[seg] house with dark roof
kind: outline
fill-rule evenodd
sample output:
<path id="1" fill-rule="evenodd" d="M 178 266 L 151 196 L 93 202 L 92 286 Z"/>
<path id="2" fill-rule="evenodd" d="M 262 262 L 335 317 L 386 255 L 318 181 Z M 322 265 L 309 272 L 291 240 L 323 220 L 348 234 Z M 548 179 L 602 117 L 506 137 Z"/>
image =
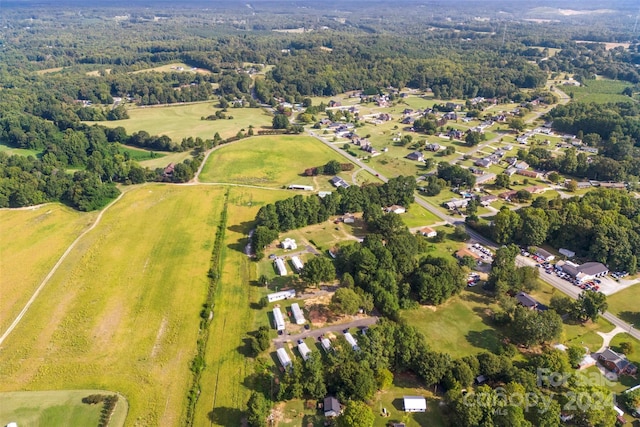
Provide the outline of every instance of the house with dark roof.
<path id="1" fill-rule="evenodd" d="M 609 348 L 608 348 L 599 354 L 598 359 L 606 368 L 615 373 L 619 375 L 635 375 L 637 372 L 637 367 L 628 360 L 624 354 L 617 353 Z"/>
<path id="2" fill-rule="evenodd" d="M 420 162 L 425 160 L 422 153 L 418 151 L 413 151 L 415 152 L 410 153 L 405 157 L 410 160 L 420 161 Z"/>
<path id="3" fill-rule="evenodd" d="M 337 176 L 334 176 L 334 177 L 330 179 L 331 184 L 338 188 L 340 187 L 347 188 L 349 187 L 349 184 L 343 179 Z"/>
<path id="4" fill-rule="evenodd" d="M 498 200 L 497 196 L 491 194 L 487 194 L 487 195 L 480 196 L 478 199 L 481 205 L 485 207 Z"/>
<path id="5" fill-rule="evenodd" d="M 520 305 L 524 307 L 532 310 L 537 308 L 539 303 L 532 297 L 528 294 L 524 292 L 521 292 L 516 295 L 516 299 Z"/>
<path id="6" fill-rule="evenodd" d="M 536 255 L 542 258 L 546 261 L 552 261 L 554 258 L 555 260 L 555 255 L 541 248 L 538 248 L 536 251 Z"/>
<path id="7" fill-rule="evenodd" d="M 474 164 L 475 166 L 484 167 L 486 168 L 492 165 L 493 162 L 488 158 L 482 158 L 484 159 L 479 159 L 474 162 Z"/>
<path id="8" fill-rule="evenodd" d="M 341 414 L 342 409 L 339 401 L 335 397 L 331 396 L 324 397 L 323 405 L 323 409 L 325 417 L 336 417 Z"/>

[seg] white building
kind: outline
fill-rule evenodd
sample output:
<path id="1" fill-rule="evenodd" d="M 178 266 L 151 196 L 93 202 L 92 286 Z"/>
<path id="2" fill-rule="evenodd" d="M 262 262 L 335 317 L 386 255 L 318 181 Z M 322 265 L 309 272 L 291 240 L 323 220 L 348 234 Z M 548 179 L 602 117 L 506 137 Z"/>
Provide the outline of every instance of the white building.
<path id="1" fill-rule="evenodd" d="M 279 360 L 281 364 L 284 368 L 286 368 L 292 364 L 290 356 L 288 354 L 284 348 L 278 348 L 276 352 Z"/>
<path id="2" fill-rule="evenodd" d="M 282 300 L 293 298 L 296 296 L 296 291 L 292 289 L 269 294 L 268 293 L 267 298 L 269 303 Z"/>
<path id="3" fill-rule="evenodd" d="M 303 270 L 304 265 L 298 256 L 292 256 L 291 259 L 291 261 L 294 266 L 294 267 L 298 273 L 299 272 Z"/>
<path id="4" fill-rule="evenodd" d="M 290 238 L 287 238 L 282 241 L 281 242 L 281 247 L 284 249 L 289 249 L 293 250 L 297 249 L 297 245 L 295 240 Z"/>
<path id="5" fill-rule="evenodd" d="M 403 396 L 404 404 L 404 412 L 426 412 L 427 406 L 426 399 L 421 396 Z"/>
<path id="6" fill-rule="evenodd" d="M 569 258 L 571 258 L 575 257 L 575 252 L 568 249 L 562 248 L 559 249 L 560 254 L 561 254 Z"/>
<path id="7" fill-rule="evenodd" d="M 274 321 L 276 328 L 277 331 L 284 331 L 285 329 L 285 324 L 283 315 L 279 307 L 275 307 L 273 310 Z"/>
<path id="8" fill-rule="evenodd" d="M 320 341 L 323 348 L 326 352 L 329 352 L 331 349 L 331 343 L 329 339 L 325 337 L 323 337 Z"/>
<path id="9" fill-rule="evenodd" d="M 307 322 L 306 321 L 306 320 L 303 313 L 298 303 L 293 303 L 291 306 L 291 310 L 293 314 L 293 316 L 296 322 L 296 324 L 301 325 Z"/>
<path id="10" fill-rule="evenodd" d="M 298 350 L 304 361 L 308 360 L 311 353 L 311 351 L 305 342 L 301 342 L 298 346 Z"/>
<path id="11" fill-rule="evenodd" d="M 309 191 L 313 191 L 313 186 L 301 185 L 295 184 L 293 184 L 288 186 L 289 189 L 298 190 Z"/>
<path id="12" fill-rule="evenodd" d="M 286 266 L 283 259 L 281 258 L 276 258 L 275 260 L 275 264 L 277 269 L 280 276 L 286 276 L 288 273 Z"/>
<path id="13" fill-rule="evenodd" d="M 344 336 L 347 342 L 351 345 L 353 350 L 359 350 L 359 348 L 355 339 L 349 332 L 345 332 Z"/>

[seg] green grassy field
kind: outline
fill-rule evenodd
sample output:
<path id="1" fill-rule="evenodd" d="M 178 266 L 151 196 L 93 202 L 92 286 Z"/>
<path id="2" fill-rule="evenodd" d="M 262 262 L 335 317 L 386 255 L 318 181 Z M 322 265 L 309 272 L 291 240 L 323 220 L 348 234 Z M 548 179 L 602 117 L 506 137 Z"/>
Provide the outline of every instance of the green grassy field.
<path id="1" fill-rule="evenodd" d="M 574 101 L 603 103 L 627 101 L 632 100 L 628 96 L 622 95 L 622 91 L 627 87 L 632 86 L 629 83 L 617 80 L 601 79 L 597 80 L 587 80 L 583 86 L 562 86 L 561 89 L 570 96 L 573 94 Z"/>
<path id="2" fill-rule="evenodd" d="M 160 159 L 167 156 L 167 154 L 160 152 L 156 152 L 143 149 L 130 147 L 120 144 L 118 146 L 119 151 L 123 154 L 127 153 L 131 159 L 139 162 L 147 160 Z"/>
<path id="3" fill-rule="evenodd" d="M 251 305 L 256 304 L 265 292 L 264 288 L 256 285 L 256 265 L 242 252 L 251 224 L 260 206 L 286 197 L 288 192 L 235 188 L 231 190 L 228 208 L 228 218 L 222 262 L 223 269 L 220 281 L 216 290 L 214 316 L 210 328 L 210 337 L 206 354 L 206 368 L 202 374 L 200 398 L 196 407 L 196 425 L 211 425 L 221 426 L 240 425 L 241 417 L 250 393 L 251 380 L 244 379 L 253 373 L 254 365 L 253 360 L 249 358 L 245 341 L 247 332 L 252 331 L 263 325 L 269 325 L 268 317 L 260 310 L 251 309 Z"/>
<path id="4" fill-rule="evenodd" d="M 0 393 L 0 425 L 6 425 L 10 422 L 16 422 L 20 427 L 53 426 L 89 426 L 98 425 L 103 404 L 90 405 L 82 403 L 82 398 L 94 394 L 113 395 L 112 392 L 101 390 L 64 390 L 57 391 L 13 392 Z M 124 425 L 128 409 L 127 400 L 122 396 L 120 396 L 109 423 L 109 427 L 120 427 Z"/>
<path id="5" fill-rule="evenodd" d="M 278 188 L 292 184 L 311 185 L 316 189 L 328 190 L 335 189 L 329 182 L 330 176 L 322 176 L 308 177 L 302 175 L 305 169 L 326 164 L 329 160 L 336 160 L 342 163 L 347 162 L 344 158 L 330 149 L 314 138 L 302 136 L 261 136 L 246 139 L 218 149 L 209 156 L 200 176 L 201 182 L 219 182 L 256 185 L 265 187 Z M 344 172 L 340 174 L 347 182 L 351 182 L 351 172 Z"/>
<path id="6" fill-rule="evenodd" d="M 640 328 L 640 308 L 637 303 L 640 299 L 640 284 L 637 284 L 607 297 L 608 306 L 608 310 L 626 322 L 634 324 L 636 328 Z"/>
<path id="7" fill-rule="evenodd" d="M 18 154 L 19 155 L 29 156 L 30 155 L 36 157 L 40 157 L 43 151 L 38 150 L 26 149 L 14 148 L 4 143 L 0 143 L 0 152 L 4 152 L 10 155 Z"/>
<path id="8" fill-rule="evenodd" d="M 406 213 L 400 215 L 406 226 L 410 228 L 419 227 L 430 225 L 441 221 L 441 219 L 434 214 L 424 208 L 416 203 L 412 203 L 408 208 Z"/>
<path id="9" fill-rule="evenodd" d="M 404 311 L 401 316 L 409 324 L 414 326 L 424 334 L 429 344 L 438 351 L 448 353 L 454 358 L 462 357 L 466 355 L 479 353 L 483 351 L 495 352 L 499 344 L 497 335 L 493 327 L 489 323 L 489 312 L 497 308 L 495 302 L 476 288 L 467 288 L 461 294 L 436 307 L 426 306 L 413 310 Z"/>
<path id="10" fill-rule="evenodd" d="M 248 129 L 248 125 L 253 125 L 257 130 L 263 127 L 270 127 L 272 122 L 272 115 L 260 108 L 230 108 L 226 114 L 228 117 L 233 115 L 233 119 L 227 119 L 211 121 L 200 119 L 215 113 L 220 108 L 214 107 L 214 101 L 206 101 L 181 105 L 174 105 L 158 107 L 135 107 L 128 110 L 130 118 L 125 120 L 101 122 L 99 124 L 110 127 L 116 127 L 121 126 L 125 128 L 128 134 L 142 130 L 146 131 L 152 135 L 166 135 L 177 142 L 186 137 L 200 137 L 204 139 L 212 139 L 217 131 L 223 139 L 234 136 L 242 129 Z M 85 122 L 91 124 L 95 122 Z"/>
<path id="11" fill-rule="evenodd" d="M 200 309 L 205 297 L 207 277 L 216 225 L 220 214 L 223 189 L 214 187 L 185 187 L 151 184 L 132 189 L 105 213 L 99 225 L 82 239 L 47 285 L 17 328 L 6 340 L 0 352 L 1 391 L 100 388 L 121 392 L 131 405 L 126 425 L 180 425 L 191 375 L 189 368 L 195 349 Z"/>
<path id="12" fill-rule="evenodd" d="M 184 63 L 176 63 L 172 63 L 152 68 L 135 71 L 130 74 L 134 74 L 148 72 L 195 72 L 205 74 L 211 74 L 211 71 L 205 69 L 197 68 L 195 70 L 190 66 Z M 183 68 L 183 70 L 178 70 L 179 67 Z"/>
<path id="13" fill-rule="evenodd" d="M 97 213 L 82 213 L 58 204 L 48 204 L 24 210 L 0 210 L 0 230 L 2 230 L 2 243 L 0 249 L 0 331 L 4 331 L 22 309 L 37 287 L 67 248 L 96 218 Z"/>
<path id="14" fill-rule="evenodd" d="M 153 170 L 157 168 L 162 168 L 166 167 L 170 163 L 175 163 L 175 164 L 183 162 L 185 159 L 193 157 L 190 152 L 186 151 L 185 152 L 165 153 L 161 156 L 146 160 L 139 161 L 139 164 L 144 167 L 147 167 Z"/>

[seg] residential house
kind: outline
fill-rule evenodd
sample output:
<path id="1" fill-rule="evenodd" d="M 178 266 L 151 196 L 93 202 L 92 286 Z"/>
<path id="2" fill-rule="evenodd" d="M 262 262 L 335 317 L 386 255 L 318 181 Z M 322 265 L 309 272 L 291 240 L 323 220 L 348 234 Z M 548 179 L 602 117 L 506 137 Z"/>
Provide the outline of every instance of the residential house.
<path id="1" fill-rule="evenodd" d="M 488 158 L 482 158 L 484 159 L 479 159 L 474 162 L 475 165 L 481 167 L 487 168 L 492 165 L 493 162 Z"/>
<path id="2" fill-rule="evenodd" d="M 539 178 L 540 174 L 538 172 L 527 170 L 521 169 L 517 169 L 516 173 L 519 175 L 526 176 L 524 177 L 536 179 Z"/>
<path id="3" fill-rule="evenodd" d="M 466 207 L 468 203 L 468 199 L 453 199 L 448 202 L 445 202 L 444 205 L 446 207 L 450 210 L 453 210 Z"/>
<path id="4" fill-rule="evenodd" d="M 544 192 L 545 191 L 545 187 L 537 186 L 531 186 L 533 187 L 528 187 L 524 189 L 526 191 L 530 193 L 531 194 L 539 194 Z"/>
<path id="5" fill-rule="evenodd" d="M 479 197 L 478 199 L 481 205 L 485 207 L 498 200 L 498 197 L 494 195 L 490 194 L 486 195 L 484 195 Z"/>
<path id="6" fill-rule="evenodd" d="M 466 255 L 466 257 L 470 257 L 477 261 L 481 259 L 480 255 L 479 255 L 474 252 L 473 252 L 466 248 L 462 248 L 455 253 L 455 257 L 458 259 L 463 259 Z"/>
<path id="7" fill-rule="evenodd" d="M 532 297 L 528 294 L 524 292 L 521 292 L 516 295 L 516 299 L 520 305 L 524 307 L 532 310 L 537 308 L 538 306 L 538 302 Z"/>
<path id="8" fill-rule="evenodd" d="M 346 188 L 348 188 L 350 185 L 343 179 L 337 176 L 332 177 L 329 182 L 337 188 L 341 187 Z"/>
<path id="9" fill-rule="evenodd" d="M 523 161 L 519 162 L 514 167 L 519 170 L 524 170 L 529 168 L 529 164 Z"/>
<path id="10" fill-rule="evenodd" d="M 292 256 L 291 259 L 291 261 L 294 267 L 297 272 L 301 272 L 304 266 L 304 265 L 298 256 Z"/>
<path id="11" fill-rule="evenodd" d="M 336 417 L 340 415 L 342 411 L 342 407 L 339 401 L 334 397 L 329 396 L 324 398 L 323 405 L 324 417 Z"/>
<path id="12" fill-rule="evenodd" d="M 421 152 L 417 151 L 415 151 L 412 153 L 407 154 L 407 159 L 412 160 L 414 160 L 418 162 L 424 162 L 424 157 Z"/>
<path id="13" fill-rule="evenodd" d="M 429 151 L 436 152 L 440 150 L 441 148 L 442 147 L 438 144 L 434 143 L 430 143 L 425 146 L 425 149 Z"/>
<path id="14" fill-rule="evenodd" d="M 437 233 L 435 230 L 429 227 L 424 227 L 420 229 L 420 233 L 424 236 L 429 238 L 436 237 Z"/>
<path id="15" fill-rule="evenodd" d="M 292 365 L 291 359 L 290 357 L 284 348 L 278 348 L 276 352 L 278 358 L 283 368 L 286 368 Z"/>
<path id="16" fill-rule="evenodd" d="M 447 120 L 457 120 L 458 118 L 458 117 L 457 113 L 452 111 L 453 112 L 448 112 L 443 115 L 443 118 Z"/>
<path id="17" fill-rule="evenodd" d="M 517 192 L 516 190 L 511 190 L 499 194 L 498 197 L 503 199 L 505 200 L 509 200 L 518 193 Z"/>
<path id="18" fill-rule="evenodd" d="M 285 329 L 285 324 L 283 315 L 279 307 L 275 307 L 273 310 L 273 314 L 275 327 L 277 331 L 284 331 Z"/>
<path id="19" fill-rule="evenodd" d="M 615 373 L 619 375 L 635 375 L 637 372 L 637 367 L 628 360 L 624 354 L 617 353 L 609 348 L 608 348 L 599 354 L 598 359 L 606 368 Z"/>
<path id="20" fill-rule="evenodd" d="M 279 275 L 282 276 L 286 276 L 288 273 L 286 266 L 283 259 L 281 258 L 276 258 L 274 262 Z"/>
<path id="21" fill-rule="evenodd" d="M 469 171 L 476 175 L 484 175 L 486 172 L 484 170 L 474 167 L 469 167 Z"/>
<path id="22" fill-rule="evenodd" d="M 173 174 L 175 168 L 175 164 L 174 163 L 170 163 L 164 168 L 163 172 L 163 176 L 166 178 L 170 178 L 174 175 Z"/>
<path id="23" fill-rule="evenodd" d="M 293 250 L 297 249 L 297 244 L 295 240 L 296 239 L 286 238 L 282 241 L 281 242 L 281 247 L 284 249 Z"/>
<path id="24" fill-rule="evenodd" d="M 515 167 L 510 167 L 506 169 L 504 173 L 511 177 L 513 175 L 518 171 Z"/>
<path id="25" fill-rule="evenodd" d="M 406 208 L 405 208 L 402 206 L 397 205 L 393 205 L 388 207 L 384 210 L 388 213 L 402 214 L 406 212 Z"/>
<path id="26" fill-rule="evenodd" d="M 310 358 L 311 351 L 307 345 L 304 341 L 303 341 L 299 343 L 297 347 L 300 354 L 304 361 L 306 361 Z"/>

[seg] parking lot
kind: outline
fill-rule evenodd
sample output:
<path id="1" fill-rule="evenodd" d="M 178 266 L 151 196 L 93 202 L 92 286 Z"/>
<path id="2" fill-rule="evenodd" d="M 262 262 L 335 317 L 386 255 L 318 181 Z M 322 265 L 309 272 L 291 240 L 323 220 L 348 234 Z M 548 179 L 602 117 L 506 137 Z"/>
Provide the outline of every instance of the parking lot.
<path id="1" fill-rule="evenodd" d="M 493 261 L 493 253 L 487 248 L 483 246 L 478 243 L 473 243 L 468 246 L 468 249 L 474 253 L 480 256 L 483 262 L 490 265 Z"/>

